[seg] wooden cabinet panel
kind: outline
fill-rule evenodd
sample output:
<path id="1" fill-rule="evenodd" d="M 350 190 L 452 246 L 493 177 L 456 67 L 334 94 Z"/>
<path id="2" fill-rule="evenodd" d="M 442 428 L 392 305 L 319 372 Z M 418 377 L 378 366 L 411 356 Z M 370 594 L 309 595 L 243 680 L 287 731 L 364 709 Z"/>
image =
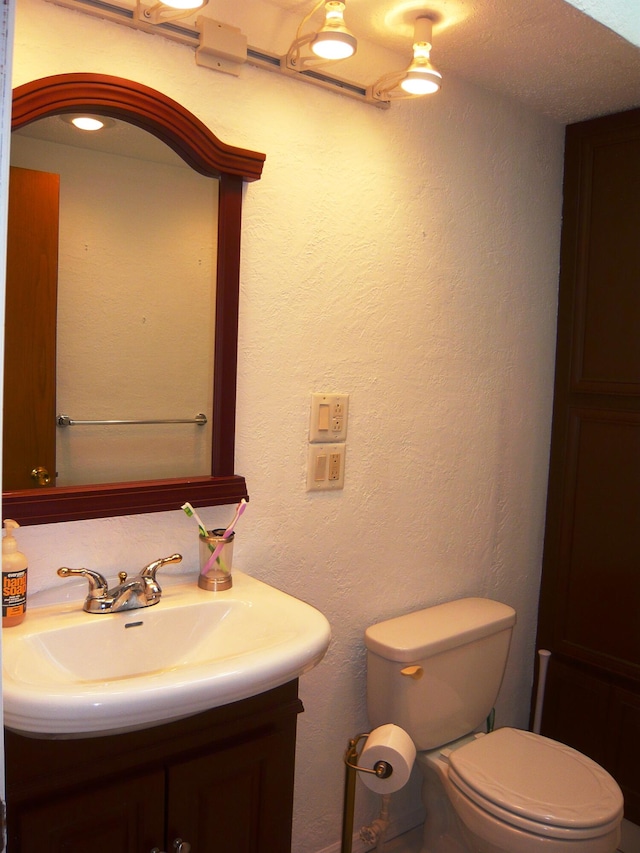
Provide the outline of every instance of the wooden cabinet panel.
<path id="1" fill-rule="evenodd" d="M 137 732 L 75 740 L 38 740 L 5 730 L 8 832 L 10 853 L 147 853 L 156 847 L 169 852 L 176 837 L 189 842 L 193 853 L 290 853 L 297 713 L 303 710 L 297 695 L 297 680 L 260 695 L 185 719 Z"/>
<path id="2" fill-rule="evenodd" d="M 630 626 L 640 624 L 640 572 L 638 568 L 638 531 L 640 527 L 640 413 L 582 408 L 571 410 L 566 470 L 564 476 L 566 498 L 562 516 L 562 537 L 557 575 L 554 648 L 564 654 L 640 680 L 640 633 Z"/>
<path id="3" fill-rule="evenodd" d="M 587 754 L 600 764 L 604 763 L 606 756 L 606 734 L 610 692 L 609 685 L 590 674 L 574 666 L 564 664 L 554 656 L 549 663 L 542 724 L 543 734 Z"/>
<path id="4" fill-rule="evenodd" d="M 640 693 L 621 687 L 601 672 L 594 673 L 575 665 L 572 661 L 565 663 L 554 656 L 549 663 L 547 690 L 543 714 L 542 733 L 588 755 L 608 770 L 614 777 L 622 789 L 625 801 L 625 814 L 637 822 L 640 814 L 640 778 L 638 772 L 640 761 Z"/>
<path id="5" fill-rule="evenodd" d="M 607 733 L 607 753 L 606 764 L 621 786 L 625 800 L 625 809 L 627 814 L 640 816 L 640 778 L 638 772 L 640 761 L 640 695 L 632 691 L 615 688 L 612 692 L 611 713 Z M 635 822 L 640 822 L 637 817 Z"/>
<path id="6" fill-rule="evenodd" d="M 260 739 L 217 752 L 213 763 L 209 755 L 173 766 L 169 771 L 169 794 L 168 837 L 172 838 L 181 835 L 189 840 L 193 850 L 211 853 L 262 853 L 267 849 L 272 853 L 286 853 L 291 847 L 291 815 L 283 812 L 279 792 L 292 790 L 292 740 L 286 732 L 277 732 Z"/>
<path id="7" fill-rule="evenodd" d="M 637 235 L 640 218 L 640 111 L 635 111 L 574 126 L 567 135 L 566 162 L 570 168 L 578 168 L 576 192 L 579 207 L 575 231 L 571 236 L 571 244 L 574 249 L 576 309 L 574 317 L 573 390 L 601 393 L 640 393 L 640 347 L 637 340 L 640 323 L 640 242 Z M 570 194 L 569 199 L 572 203 L 576 197 Z"/>
<path id="8" fill-rule="evenodd" d="M 11 827 L 10 848 L 41 853 L 128 853 L 146 853 L 156 846 L 162 846 L 164 839 L 164 773 L 158 772 L 103 786 L 97 786 L 88 791 L 47 798 L 45 802 L 31 804 L 18 812 L 17 825 Z"/>
<path id="9" fill-rule="evenodd" d="M 584 325 L 581 380 L 617 386 L 621 384 L 640 385 L 640 348 L 637 344 L 637 336 L 640 325 L 640 291 L 634 284 L 640 280 L 640 242 L 637 238 L 637 223 L 640 219 L 640 196 L 636 193 L 640 180 L 640 139 L 617 137 L 592 147 L 593 164 L 589 218 L 587 261 L 585 269 L 584 306 Z"/>

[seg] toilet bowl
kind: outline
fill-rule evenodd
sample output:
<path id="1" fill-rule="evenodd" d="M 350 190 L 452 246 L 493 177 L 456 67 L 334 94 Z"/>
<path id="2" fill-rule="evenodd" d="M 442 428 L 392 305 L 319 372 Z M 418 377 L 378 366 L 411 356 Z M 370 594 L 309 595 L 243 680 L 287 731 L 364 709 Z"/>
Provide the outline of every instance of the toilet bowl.
<path id="1" fill-rule="evenodd" d="M 502 681 L 516 612 L 505 604 L 478 598 L 448 602 L 368 627 L 364 637 L 367 650 L 367 699 L 370 722 L 374 727 L 391 722 L 407 730 L 418 750 L 416 762 L 423 775 L 423 799 L 426 815 L 422 853 L 616 853 L 623 811 L 623 796 L 616 782 L 603 768 L 574 749 L 537 734 L 506 727 L 484 734 L 477 733 L 493 706 Z"/>

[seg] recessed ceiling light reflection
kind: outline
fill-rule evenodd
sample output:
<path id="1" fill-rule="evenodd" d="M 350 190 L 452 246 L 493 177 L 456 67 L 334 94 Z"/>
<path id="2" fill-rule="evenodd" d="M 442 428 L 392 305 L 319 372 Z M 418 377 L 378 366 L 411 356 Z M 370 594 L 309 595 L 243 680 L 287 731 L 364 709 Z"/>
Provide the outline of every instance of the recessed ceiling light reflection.
<path id="1" fill-rule="evenodd" d="M 62 116 L 63 120 L 80 130 L 90 132 L 95 132 L 114 125 L 116 123 L 110 118 L 86 115 L 68 115 Z"/>

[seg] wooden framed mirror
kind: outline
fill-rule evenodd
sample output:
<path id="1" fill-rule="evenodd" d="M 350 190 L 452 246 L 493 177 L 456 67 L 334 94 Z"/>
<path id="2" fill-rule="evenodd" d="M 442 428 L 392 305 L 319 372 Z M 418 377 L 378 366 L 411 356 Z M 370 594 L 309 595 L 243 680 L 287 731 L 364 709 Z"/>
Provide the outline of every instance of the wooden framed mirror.
<path id="1" fill-rule="evenodd" d="M 228 504 L 248 497 L 244 477 L 234 473 L 235 426 L 240 248 L 243 183 L 260 179 L 265 155 L 233 147 L 222 142 L 198 119 L 181 105 L 159 92 L 134 82 L 104 75 L 74 73 L 50 77 L 30 82 L 14 89 L 12 129 L 16 130 L 45 117 L 83 112 L 124 121 L 150 133 L 168 146 L 198 173 L 218 180 L 218 208 L 214 340 L 213 393 L 212 430 L 210 475 L 73 486 L 45 486 L 3 492 L 4 514 L 26 525 L 178 509 L 187 500 L 196 506 Z"/>

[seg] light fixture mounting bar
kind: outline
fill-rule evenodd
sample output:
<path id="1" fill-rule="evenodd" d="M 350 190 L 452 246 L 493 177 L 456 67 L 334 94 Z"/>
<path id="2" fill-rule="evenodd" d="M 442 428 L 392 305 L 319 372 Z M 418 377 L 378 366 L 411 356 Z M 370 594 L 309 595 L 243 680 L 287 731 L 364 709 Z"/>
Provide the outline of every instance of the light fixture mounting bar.
<path id="1" fill-rule="evenodd" d="M 382 109 L 389 109 L 390 100 L 373 91 L 372 87 L 336 76 L 323 66 L 322 71 L 311 67 L 298 71 L 287 67 L 286 58 L 246 44 L 246 38 L 236 29 L 201 16 L 197 16 L 195 24 L 184 21 L 177 23 L 169 21 L 155 23 L 144 16 L 144 10 L 153 8 L 154 0 L 144 3 L 138 0 L 134 6 L 124 0 L 46 0 L 56 5 L 146 32 L 159 35 L 195 49 L 197 64 L 215 70 L 238 75 L 240 65 L 246 62 L 256 67 L 280 73 Z M 223 33 L 222 48 L 219 34 L 215 34 L 215 26 L 232 32 Z M 211 39 L 211 34 L 219 36 Z"/>
<path id="2" fill-rule="evenodd" d="M 368 87 L 358 83 L 341 78 L 328 72 L 324 68 L 320 71 L 309 68 L 302 71 L 293 70 L 287 66 L 286 57 L 280 57 L 274 54 L 251 47 L 247 51 L 247 62 L 264 70 L 275 71 L 292 78 L 302 80 L 329 91 L 338 92 L 352 98 L 381 109 L 389 109 L 390 103 L 372 97 Z"/>
<path id="3" fill-rule="evenodd" d="M 47 0 L 55 5 L 81 12 L 106 20 L 149 33 L 160 34 L 167 38 L 193 47 L 199 44 L 200 35 L 196 26 L 185 22 L 178 24 L 168 21 L 160 23 L 155 23 L 144 18 L 144 8 L 152 8 L 152 3 L 142 4 L 138 2 L 135 6 L 115 0 L 58 0 Z"/>

